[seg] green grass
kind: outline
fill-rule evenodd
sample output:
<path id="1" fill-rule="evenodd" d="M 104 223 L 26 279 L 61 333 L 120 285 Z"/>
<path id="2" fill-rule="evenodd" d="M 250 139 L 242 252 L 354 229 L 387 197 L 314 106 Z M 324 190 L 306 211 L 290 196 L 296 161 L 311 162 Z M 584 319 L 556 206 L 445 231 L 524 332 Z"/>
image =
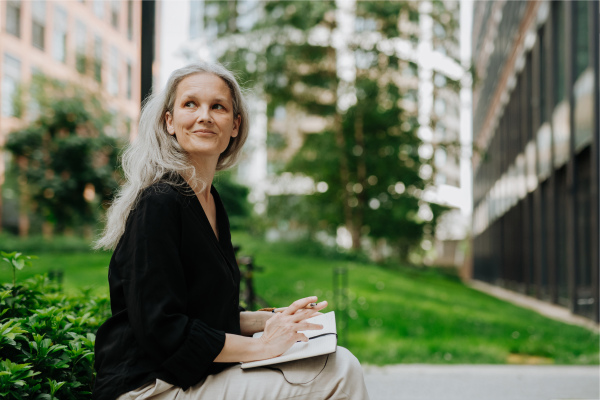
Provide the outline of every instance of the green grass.
<path id="1" fill-rule="evenodd" d="M 426 270 L 401 266 L 393 270 L 357 260 L 348 260 L 331 253 L 320 253 L 317 248 L 306 248 L 307 245 L 269 244 L 249 235 L 234 233 L 234 243 L 242 245 L 241 254 L 254 255 L 256 264 L 264 269 L 255 274 L 256 292 L 274 306 L 284 306 L 298 298 L 311 295 L 330 301 L 329 310 L 336 309 L 332 288 L 332 270 L 337 267 L 347 267 L 349 272 L 349 290 L 348 327 L 340 331 L 342 343 L 353 351 L 362 362 L 373 364 L 412 363 L 506 363 L 511 355 L 525 361 L 548 362 L 559 364 L 599 364 L 599 335 L 583 328 L 569 325 L 549 319 L 529 310 L 520 308 L 469 288 L 456 279 L 432 269 Z M 86 287 L 91 287 L 99 293 L 107 291 L 107 267 L 110 257 L 110 253 L 72 253 L 51 252 L 41 253 L 33 268 L 17 272 L 17 280 L 53 269 L 65 270 L 64 289 L 71 292 Z M 0 280 L 7 282 L 13 278 L 7 264 L 0 268 Z"/>
<path id="2" fill-rule="evenodd" d="M 71 253 L 53 252 L 51 253 L 24 253 L 27 254 L 36 254 L 39 258 L 33 261 L 32 267 L 26 267 L 22 270 L 16 272 L 17 283 L 35 275 L 48 273 L 50 271 L 63 271 L 63 288 L 66 293 L 73 294 L 83 289 L 90 290 L 92 294 L 99 295 L 108 293 L 108 265 L 110 260 L 111 254 L 107 252 L 77 252 Z M 12 270 L 8 264 L 0 260 L 0 282 L 7 283 L 12 283 Z"/>

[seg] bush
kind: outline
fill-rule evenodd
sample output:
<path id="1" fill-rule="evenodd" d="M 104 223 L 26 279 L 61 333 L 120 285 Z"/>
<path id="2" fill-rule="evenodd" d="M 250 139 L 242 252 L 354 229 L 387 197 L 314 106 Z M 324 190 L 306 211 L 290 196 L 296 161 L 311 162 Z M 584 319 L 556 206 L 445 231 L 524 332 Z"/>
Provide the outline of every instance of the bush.
<path id="1" fill-rule="evenodd" d="M 16 286 L 6 284 L 0 286 L 0 396 L 9 399 L 90 399 L 95 376 L 93 368 L 95 333 L 102 322 L 108 317 L 110 312 L 108 297 L 93 297 L 86 293 L 75 296 L 66 296 L 44 276 L 39 276 Z"/>

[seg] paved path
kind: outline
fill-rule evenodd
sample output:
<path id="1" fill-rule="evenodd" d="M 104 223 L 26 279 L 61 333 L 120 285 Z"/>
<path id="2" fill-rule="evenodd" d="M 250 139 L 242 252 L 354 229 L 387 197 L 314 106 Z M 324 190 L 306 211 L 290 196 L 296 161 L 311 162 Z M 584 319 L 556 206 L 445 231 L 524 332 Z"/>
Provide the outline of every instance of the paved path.
<path id="1" fill-rule="evenodd" d="M 522 307 L 531 309 L 550 318 L 570 324 L 583 326 L 595 332 L 600 332 L 600 325 L 589 319 L 571 313 L 569 309 L 558 305 L 553 304 L 528 296 L 477 280 L 473 280 L 466 283 L 470 287 L 498 298 L 512 303 Z"/>
<path id="2" fill-rule="evenodd" d="M 365 377 L 371 400 L 513 400 L 600 399 L 600 366 L 552 366 L 476 365 L 429 365 L 409 364 L 380 367 L 364 366 Z"/>

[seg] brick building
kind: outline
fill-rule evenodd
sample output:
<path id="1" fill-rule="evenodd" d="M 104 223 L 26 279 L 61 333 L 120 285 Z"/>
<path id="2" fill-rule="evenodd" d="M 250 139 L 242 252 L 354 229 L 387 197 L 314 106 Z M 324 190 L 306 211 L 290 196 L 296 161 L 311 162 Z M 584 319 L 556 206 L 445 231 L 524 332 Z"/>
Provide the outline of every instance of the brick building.
<path id="1" fill-rule="evenodd" d="M 8 0 L 0 2 L 0 146 L 2 146 L 9 132 L 27 123 L 31 117 L 26 108 L 21 114 L 13 105 L 13 98 L 20 86 L 28 83 L 34 74 L 39 73 L 66 81 L 74 81 L 92 90 L 101 92 L 115 121 L 111 134 L 118 135 L 134 135 L 140 108 L 140 83 L 141 9 L 142 3 L 138 1 L 66 0 L 26 1 Z M 26 221 L 18 221 L 16 214 L 17 201 L 13 189 L 0 190 L 0 225 L 10 230 L 27 230 Z M 4 180 L 5 167 L 8 162 L 8 154 L 0 153 L 0 188 Z"/>

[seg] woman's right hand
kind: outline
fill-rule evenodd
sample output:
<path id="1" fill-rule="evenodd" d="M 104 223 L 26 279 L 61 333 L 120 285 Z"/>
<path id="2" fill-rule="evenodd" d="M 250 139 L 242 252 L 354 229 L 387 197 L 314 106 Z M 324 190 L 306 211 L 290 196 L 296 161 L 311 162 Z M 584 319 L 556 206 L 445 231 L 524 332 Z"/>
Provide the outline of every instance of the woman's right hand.
<path id="1" fill-rule="evenodd" d="M 327 306 L 327 301 L 320 302 L 315 306 L 311 308 L 304 308 L 309 304 L 317 301 L 317 296 L 312 296 L 297 300 L 283 311 L 275 313 L 266 323 L 263 335 L 258 339 L 261 343 L 263 348 L 266 353 L 264 358 L 271 358 L 279 356 L 289 349 L 292 345 L 298 341 L 308 342 L 308 338 L 303 333 L 299 333 L 299 331 L 323 329 L 322 325 L 307 322 L 306 319 L 318 315 L 319 311 L 323 309 Z"/>

